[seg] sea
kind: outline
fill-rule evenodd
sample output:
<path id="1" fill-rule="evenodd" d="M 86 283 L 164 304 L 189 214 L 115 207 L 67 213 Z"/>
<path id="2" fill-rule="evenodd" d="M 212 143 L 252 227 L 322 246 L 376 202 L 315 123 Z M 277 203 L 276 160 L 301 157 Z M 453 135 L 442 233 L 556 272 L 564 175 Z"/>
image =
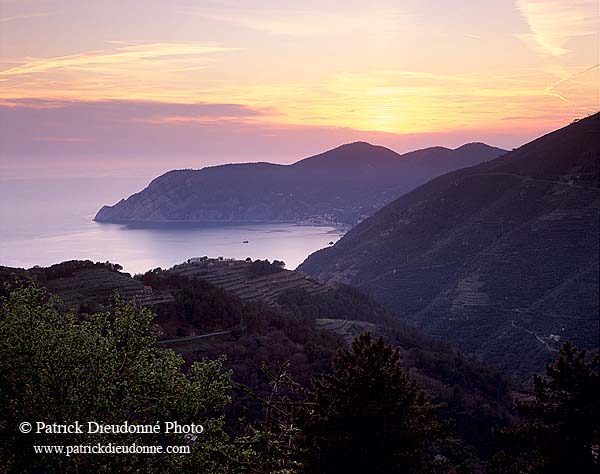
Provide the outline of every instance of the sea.
<path id="1" fill-rule="evenodd" d="M 145 227 L 93 222 L 93 217 L 102 205 L 111 204 L 144 188 L 152 178 L 147 176 L 37 176 L 0 176 L 0 265 L 25 268 L 50 265 L 73 259 L 88 259 L 94 261 L 108 261 L 122 265 L 125 272 L 136 274 L 158 267 L 165 269 L 194 257 L 202 256 L 244 259 L 248 257 L 255 259 L 284 260 L 287 269 L 295 269 L 310 254 L 338 240 L 344 230 L 329 226 L 287 224 L 283 223 L 224 225 L 171 224 L 161 226 Z"/>

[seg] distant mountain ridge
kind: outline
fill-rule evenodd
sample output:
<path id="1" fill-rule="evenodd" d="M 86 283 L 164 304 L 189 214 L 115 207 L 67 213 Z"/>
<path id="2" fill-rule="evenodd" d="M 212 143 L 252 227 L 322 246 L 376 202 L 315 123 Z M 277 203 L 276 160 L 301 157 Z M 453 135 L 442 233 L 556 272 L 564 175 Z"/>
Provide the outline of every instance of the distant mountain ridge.
<path id="1" fill-rule="evenodd" d="M 434 336 L 442 337 L 517 376 L 525 377 L 542 368 L 545 361 L 553 358 L 563 341 L 570 340 L 583 348 L 598 350 L 599 311 L 600 171 L 600 114 L 596 114 L 525 145 L 497 159 L 436 178 L 394 201 L 355 227 L 332 247 L 314 253 L 298 269 L 316 277 L 341 281 L 367 290 L 406 319 L 414 322 Z"/>
<path id="2" fill-rule="evenodd" d="M 263 163 L 228 164 L 195 170 L 176 170 L 165 173 L 152 181 L 147 188 L 112 206 L 103 206 L 94 219 L 100 222 L 160 223 L 177 222 L 283 222 L 337 224 L 351 225 L 359 221 L 395 198 L 436 176 L 452 170 L 480 163 L 501 156 L 506 151 L 480 143 L 467 144 L 454 150 L 441 147 L 428 148 L 400 155 L 389 149 L 364 142 L 347 144 L 289 165 Z"/>

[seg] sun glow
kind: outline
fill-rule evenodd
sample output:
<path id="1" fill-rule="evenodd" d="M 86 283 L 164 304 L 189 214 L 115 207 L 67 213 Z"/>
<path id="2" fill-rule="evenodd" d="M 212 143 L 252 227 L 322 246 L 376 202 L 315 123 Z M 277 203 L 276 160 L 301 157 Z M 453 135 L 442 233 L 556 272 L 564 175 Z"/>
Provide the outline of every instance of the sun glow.
<path id="1" fill-rule="evenodd" d="M 174 8 L 154 18 L 149 4 L 148 26 L 140 26 L 134 34 L 107 23 L 106 31 L 90 27 L 80 45 L 59 38 L 45 45 L 43 38 L 68 20 L 58 11 L 36 11 L 35 2 L 26 5 L 6 4 L 0 67 L 0 99 L 5 105 L 19 99 L 19 107 L 50 107 L 53 100 L 80 103 L 104 101 L 153 102 L 164 104 L 234 104 L 240 108 L 232 113 L 201 115 L 173 113 L 132 118 L 148 125 L 176 127 L 232 125 L 265 127 L 266 137 L 273 127 L 339 128 L 395 134 L 431 133 L 467 130 L 506 133 L 516 129 L 533 131 L 552 128 L 599 109 L 599 68 L 592 46 L 599 46 L 589 0 L 580 0 L 569 6 L 555 0 L 519 0 L 509 9 L 497 5 L 498 12 L 489 12 L 487 29 L 473 28 L 476 5 L 464 0 L 464 18 L 455 18 L 453 27 L 448 27 L 449 12 L 430 11 L 417 2 L 408 1 L 400 11 L 393 1 L 374 14 L 357 2 L 350 2 L 346 12 L 320 7 L 245 8 L 235 3 L 227 7 Z M 87 9 L 58 0 L 49 4 L 74 8 L 70 14 L 89 27 Z M 171 24 L 173 29 L 161 31 L 172 40 L 140 40 L 138 35 L 159 37 L 151 28 Z M 131 20 L 134 10 L 120 10 L 110 2 L 108 6 Z M 23 25 L 28 25 L 29 36 L 23 36 Z"/>

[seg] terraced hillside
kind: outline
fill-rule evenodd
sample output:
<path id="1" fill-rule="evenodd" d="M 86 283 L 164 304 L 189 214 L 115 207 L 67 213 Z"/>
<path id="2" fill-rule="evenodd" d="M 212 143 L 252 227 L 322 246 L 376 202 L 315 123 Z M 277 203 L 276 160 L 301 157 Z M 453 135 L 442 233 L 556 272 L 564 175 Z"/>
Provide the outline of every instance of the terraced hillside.
<path id="1" fill-rule="evenodd" d="M 169 292 L 161 291 L 155 291 L 152 287 L 143 284 L 140 280 L 132 278 L 130 274 L 120 272 L 115 265 L 107 263 L 94 263 L 90 261 L 69 261 L 46 268 L 37 267 L 27 270 L 2 267 L 0 274 L 0 281 L 10 281 L 12 274 L 24 278 L 31 277 L 36 279 L 48 289 L 50 293 L 58 295 L 66 309 L 94 311 L 105 304 L 118 292 L 119 296 L 126 300 L 135 300 L 140 304 L 146 306 L 154 306 L 167 302 L 173 301 L 173 297 Z"/>
<path id="2" fill-rule="evenodd" d="M 169 272 L 183 276 L 202 279 L 236 296 L 245 301 L 260 301 L 275 307 L 279 306 L 278 297 L 291 290 L 305 291 L 308 296 L 314 296 L 326 293 L 333 290 L 332 286 L 319 281 L 300 272 L 281 269 L 273 273 L 262 275 L 252 272 L 253 263 L 239 260 L 219 260 L 211 259 L 203 261 L 182 264 L 174 266 Z"/>
<path id="3" fill-rule="evenodd" d="M 329 370 L 334 352 L 346 341 L 365 330 L 370 330 L 401 349 L 403 365 L 434 400 L 445 403 L 444 416 L 456 421 L 455 435 L 465 450 L 484 449 L 490 441 L 491 426 L 505 425 L 510 404 L 510 385 L 498 373 L 474 362 L 447 345 L 426 336 L 396 320 L 384 307 L 363 293 L 344 285 L 329 285 L 266 262 L 207 261 L 179 265 L 170 270 L 155 269 L 134 279 L 114 264 L 72 261 L 46 268 L 20 269 L 0 268 L 0 282 L 10 280 L 13 273 L 23 280 L 34 275 L 41 284 L 62 297 L 68 306 L 87 313 L 101 309 L 116 289 L 127 299 L 140 296 L 140 291 L 153 287 L 146 304 L 152 303 L 159 345 L 169 347 L 182 354 L 188 363 L 196 360 L 226 356 L 225 367 L 233 370 L 234 380 L 262 395 L 270 392 L 269 379 L 263 377 L 261 366 L 276 367 L 283 361 L 289 361 L 293 379 L 307 387 L 312 378 Z M 248 415 L 248 410 L 258 417 L 245 393 L 235 400 L 230 419 Z M 479 407 L 474 415 L 472 407 Z"/>
<path id="4" fill-rule="evenodd" d="M 65 306 L 78 308 L 84 301 L 91 301 L 101 302 L 110 299 L 116 291 L 126 300 L 134 299 L 140 304 L 146 306 L 152 306 L 173 300 L 173 297 L 168 293 L 157 293 L 150 287 L 146 286 L 126 273 L 115 272 L 107 269 L 99 268 L 82 270 L 70 276 L 47 281 L 46 286 L 51 292 L 59 295 Z"/>
<path id="5" fill-rule="evenodd" d="M 299 269 L 321 279 L 335 279 L 366 290 L 406 320 L 410 320 L 434 336 L 441 337 L 518 377 L 524 377 L 542 369 L 545 362 L 554 358 L 559 347 L 567 339 L 585 349 L 597 350 L 599 345 L 600 149 L 600 113 L 535 140 L 495 160 L 451 173 L 435 179 L 398 199 L 355 227 L 333 246 L 312 254 Z"/>

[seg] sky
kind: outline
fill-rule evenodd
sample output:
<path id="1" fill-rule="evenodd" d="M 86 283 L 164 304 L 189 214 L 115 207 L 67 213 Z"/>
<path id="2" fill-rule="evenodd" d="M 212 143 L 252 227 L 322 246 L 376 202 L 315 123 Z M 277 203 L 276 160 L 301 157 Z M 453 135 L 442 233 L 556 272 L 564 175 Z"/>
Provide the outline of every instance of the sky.
<path id="1" fill-rule="evenodd" d="M 335 1 L 235 0 L 221 1 L 151 0 L 0 0 L 0 171 L 7 173 L 94 171 L 107 173 L 141 169 L 160 171 L 228 162 L 251 161 L 291 162 L 348 142 L 362 140 L 387 146 L 399 152 L 436 145 L 455 147 L 475 140 L 510 149 L 600 109 L 600 0 L 455 0 Z"/>

